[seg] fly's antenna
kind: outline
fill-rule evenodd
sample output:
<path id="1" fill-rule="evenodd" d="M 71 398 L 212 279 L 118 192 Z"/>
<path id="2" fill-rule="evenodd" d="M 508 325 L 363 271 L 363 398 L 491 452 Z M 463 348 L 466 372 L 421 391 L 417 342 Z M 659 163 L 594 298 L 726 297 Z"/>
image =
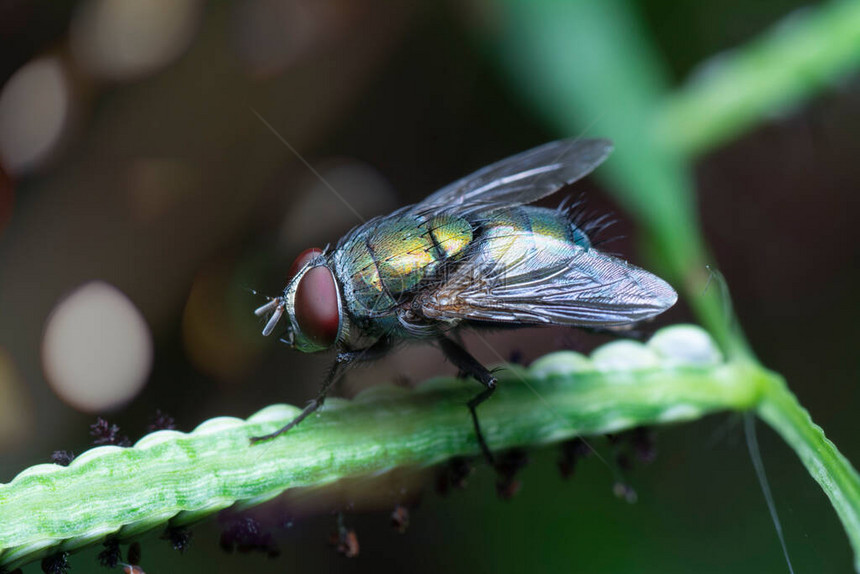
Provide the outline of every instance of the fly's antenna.
<path id="1" fill-rule="evenodd" d="M 265 336 L 269 336 L 272 332 L 284 313 L 284 301 L 282 297 L 275 297 L 270 299 L 267 303 L 257 308 L 254 312 L 256 316 L 261 317 L 272 311 L 272 314 L 265 326 L 262 333 Z"/>
<path id="2" fill-rule="evenodd" d="M 244 290 L 254 296 L 266 299 L 267 301 L 271 301 L 280 298 L 279 296 L 274 297 L 272 296 L 266 295 L 255 289 L 250 287 L 245 286 Z"/>
<path id="3" fill-rule="evenodd" d="M 253 288 L 245 287 L 252 295 L 265 297 L 268 301 L 254 311 L 255 316 L 262 317 L 271 312 L 272 314 L 265 326 L 262 332 L 264 336 L 270 335 L 284 313 L 284 302 L 282 296 L 274 297 L 263 295 Z"/>

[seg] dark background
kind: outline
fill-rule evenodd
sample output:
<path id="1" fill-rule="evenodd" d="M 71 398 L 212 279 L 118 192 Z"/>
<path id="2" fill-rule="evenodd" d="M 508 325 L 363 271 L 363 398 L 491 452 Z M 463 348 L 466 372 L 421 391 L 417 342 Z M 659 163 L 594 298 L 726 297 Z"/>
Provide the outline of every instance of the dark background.
<path id="1" fill-rule="evenodd" d="M 247 416 L 271 402 L 303 403 L 315 390 L 330 357 L 300 355 L 263 338 L 251 310 L 261 302 L 245 288 L 277 293 L 292 259 L 305 247 L 333 242 L 357 221 L 252 112 L 256 110 L 366 217 L 412 202 L 481 165 L 564 135 L 550 131 L 511 90 L 492 53 L 477 38 L 493 16 L 492 3 L 279 2 L 201 4 L 186 50 L 150 70 L 126 78 L 94 73 L 76 60 L 68 38 L 84 2 L 0 1 L 0 85 L 35 57 L 57 58 L 69 70 L 72 117 L 50 157 L 25 170 L 12 170 L 0 189 L 0 372 L 4 418 L 0 480 L 6 482 L 26 466 L 46 461 L 53 449 L 85 450 L 93 414 L 78 413 L 57 398 L 45 381 L 40 352 L 46 318 L 63 295 L 96 278 L 118 287 L 142 311 L 154 340 L 154 362 L 145 388 L 131 403 L 105 416 L 136 438 L 157 407 L 173 415 L 183 431 L 217 415 Z M 279 533 L 281 558 L 224 556 L 217 548 L 218 526 L 212 521 L 196 529 L 193 547 L 182 557 L 154 537 L 145 541 L 143 566 L 151 572 L 305 571 L 310 569 L 517 572 L 525 570 L 588 572 L 766 572 L 787 570 L 747 449 L 740 417 L 722 413 L 692 424 L 658 429 L 657 460 L 629 475 L 639 501 L 629 505 L 612 495 L 612 471 L 592 457 L 569 482 L 557 475 L 555 448 L 536 450 L 522 476 L 523 490 L 511 501 L 498 501 L 489 471 L 480 466 L 466 489 L 441 497 L 429 483 L 405 535 L 388 527 L 389 507 L 346 517 L 361 541 L 361 557 L 347 561 L 326 545 L 335 520 L 325 508 Z M 849 460 L 860 460 L 857 430 L 858 234 L 860 91 L 855 76 L 700 159 L 696 170 L 705 235 L 732 290 L 736 312 L 761 362 L 784 375 L 801 402 Z M 706 57 L 748 41 L 803 2 L 712 2 L 643 0 L 637 6 L 678 84 Z M 783 442 L 760 425 L 761 449 L 796 572 L 848 572 L 852 558 L 847 539 L 825 496 Z M 348 397 L 367 384 L 405 377 L 414 382 L 450 369 L 435 349 L 414 347 L 351 375 L 340 389 Z M 604 339 L 554 330 L 527 330 L 490 336 L 500 354 L 521 351 L 527 360 L 563 346 L 587 349 Z M 625 237 L 606 247 L 640 264 L 635 225 L 592 180 L 577 185 L 597 212 L 615 211 L 620 222 L 610 234 Z M 72 558 L 76 571 L 97 568 L 91 552 Z M 660 320 L 664 323 L 692 320 L 682 304 Z M 594 446 L 611 461 L 611 446 L 595 438 Z M 491 363 L 493 356 L 474 344 L 476 356 Z M 245 13 L 253 5 L 267 18 Z"/>

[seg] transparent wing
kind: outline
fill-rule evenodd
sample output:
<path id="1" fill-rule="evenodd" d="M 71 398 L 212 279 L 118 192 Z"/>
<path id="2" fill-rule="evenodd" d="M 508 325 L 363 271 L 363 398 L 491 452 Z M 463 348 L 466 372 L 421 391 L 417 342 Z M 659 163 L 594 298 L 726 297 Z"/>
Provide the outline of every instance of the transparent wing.
<path id="1" fill-rule="evenodd" d="M 505 159 L 479 170 L 435 192 L 413 207 L 420 210 L 448 207 L 483 207 L 495 204 L 514 205 L 527 204 L 538 200 L 587 175 L 606 159 L 612 150 L 612 142 L 604 139 L 568 139 L 551 142 Z"/>
<path id="2" fill-rule="evenodd" d="M 547 324 L 578 326 L 608 326 L 628 324 L 658 315 L 673 305 L 677 299 L 676 293 L 665 281 L 646 271 L 598 251 L 582 249 L 564 261 L 547 261 L 533 255 L 504 263 L 488 266 L 474 265 L 466 266 L 435 292 L 426 294 L 422 301 L 422 309 L 425 316 L 439 321 L 472 320 L 498 323 Z"/>

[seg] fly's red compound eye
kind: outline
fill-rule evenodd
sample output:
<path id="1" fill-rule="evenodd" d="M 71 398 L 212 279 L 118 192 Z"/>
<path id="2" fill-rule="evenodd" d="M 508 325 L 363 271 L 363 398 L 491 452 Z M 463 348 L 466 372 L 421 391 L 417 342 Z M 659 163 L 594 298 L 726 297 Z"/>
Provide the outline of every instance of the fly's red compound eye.
<path id="1" fill-rule="evenodd" d="M 298 326 L 304 336 L 316 345 L 323 347 L 329 347 L 335 342 L 338 333 L 339 317 L 338 294 L 333 273 L 325 266 L 318 266 L 310 269 L 303 275 L 298 284 L 295 296 L 295 315 Z"/>
<path id="2" fill-rule="evenodd" d="M 287 280 L 291 280 L 307 263 L 323 253 L 321 249 L 315 247 L 304 250 L 294 261 L 289 270 Z"/>

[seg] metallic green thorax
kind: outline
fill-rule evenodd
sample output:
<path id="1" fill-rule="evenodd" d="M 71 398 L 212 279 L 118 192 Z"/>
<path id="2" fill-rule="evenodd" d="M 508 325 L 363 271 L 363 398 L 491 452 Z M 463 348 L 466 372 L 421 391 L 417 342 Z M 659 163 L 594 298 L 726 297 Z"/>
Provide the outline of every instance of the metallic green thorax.
<path id="1" fill-rule="evenodd" d="M 590 248 L 586 235 L 572 223 L 564 212 L 552 209 L 520 206 L 497 209 L 487 213 L 474 214 L 463 217 L 447 214 L 428 218 L 411 213 L 380 219 L 377 225 L 363 226 L 362 232 L 348 235 L 335 251 L 335 270 L 344 290 L 344 301 L 351 316 L 362 321 L 364 328 L 379 333 L 397 329 L 396 309 L 410 302 L 411 295 L 426 287 L 444 282 L 452 269 L 465 259 L 479 267 L 508 264 L 514 258 L 570 257 L 572 251 Z"/>
<path id="2" fill-rule="evenodd" d="M 339 277 L 344 284 L 347 306 L 353 316 L 378 318 L 387 314 L 402 301 L 402 295 L 415 288 L 422 281 L 436 273 L 444 262 L 457 260 L 473 239 L 472 225 L 464 218 L 446 215 L 429 218 L 412 215 L 404 215 L 399 217 L 384 219 L 370 231 L 349 236 L 337 250 L 336 266 Z"/>

